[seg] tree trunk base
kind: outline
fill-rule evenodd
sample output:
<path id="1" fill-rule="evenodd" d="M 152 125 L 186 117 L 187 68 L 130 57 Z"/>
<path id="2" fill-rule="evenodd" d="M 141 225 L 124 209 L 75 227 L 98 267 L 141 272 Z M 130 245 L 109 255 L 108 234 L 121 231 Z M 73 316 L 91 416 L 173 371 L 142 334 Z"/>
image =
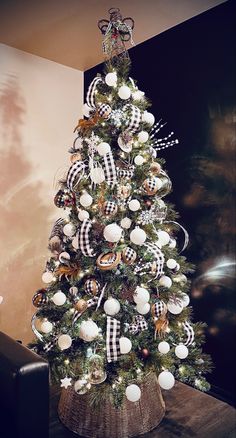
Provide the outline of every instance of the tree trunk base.
<path id="1" fill-rule="evenodd" d="M 161 421 L 165 413 L 165 406 L 158 381 L 155 373 L 150 373 L 140 385 L 141 393 L 141 397 L 139 401 L 134 403 L 128 401 L 125 397 L 121 408 L 115 409 L 108 399 L 96 408 L 91 407 L 89 401 L 90 396 L 89 393 L 82 395 L 77 394 L 72 386 L 67 389 L 63 389 L 61 395 L 58 408 L 59 418 L 66 427 L 75 433 L 84 437 L 97 438 L 126 438 L 144 434 L 155 428 Z"/>

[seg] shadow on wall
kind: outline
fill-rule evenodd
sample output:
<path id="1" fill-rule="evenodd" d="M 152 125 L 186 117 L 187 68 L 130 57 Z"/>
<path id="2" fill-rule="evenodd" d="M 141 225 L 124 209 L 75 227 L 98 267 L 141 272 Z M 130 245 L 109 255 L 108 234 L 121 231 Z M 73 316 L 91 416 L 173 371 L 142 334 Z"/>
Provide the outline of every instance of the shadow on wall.
<path id="1" fill-rule="evenodd" d="M 22 137 L 21 131 L 26 113 L 26 106 L 16 77 L 9 75 L 0 87 L 0 156 L 1 170 L 0 177 L 1 209 L 0 224 L 1 246 L 0 271 L 1 282 L 0 293 L 4 298 L 0 308 L 0 328 L 14 338 L 21 340 L 25 343 L 32 339 L 32 334 L 30 326 L 30 321 L 33 308 L 31 301 L 34 291 L 40 287 L 40 274 L 45 263 L 45 242 L 47 242 L 48 226 L 48 220 L 51 210 L 44 205 L 40 196 L 41 183 L 33 179 L 34 166 L 27 157 L 27 148 Z"/>

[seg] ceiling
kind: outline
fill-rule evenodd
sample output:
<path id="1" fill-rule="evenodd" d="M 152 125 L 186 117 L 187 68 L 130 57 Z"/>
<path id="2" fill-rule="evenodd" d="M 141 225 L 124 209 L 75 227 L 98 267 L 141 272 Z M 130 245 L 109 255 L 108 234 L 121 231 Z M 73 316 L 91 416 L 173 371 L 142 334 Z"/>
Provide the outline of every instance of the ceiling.
<path id="1" fill-rule="evenodd" d="M 115 6 L 120 8 L 123 17 L 131 16 L 135 21 L 135 25 L 133 37 L 136 45 L 170 28 L 219 4 L 224 3 L 225 0 L 118 0 L 114 1 L 108 0 L 0 0 L 0 42 L 8 45 L 79 70 L 85 71 L 103 61 L 101 45 L 102 38 L 97 25 L 98 20 L 104 18 L 109 19 L 108 9 Z"/>

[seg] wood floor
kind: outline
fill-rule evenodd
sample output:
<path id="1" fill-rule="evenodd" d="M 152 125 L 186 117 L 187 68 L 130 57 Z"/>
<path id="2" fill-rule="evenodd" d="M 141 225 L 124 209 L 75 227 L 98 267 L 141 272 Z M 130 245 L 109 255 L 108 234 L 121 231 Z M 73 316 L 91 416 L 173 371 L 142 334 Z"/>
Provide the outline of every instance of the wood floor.
<path id="1" fill-rule="evenodd" d="M 142 436 L 144 438 L 172 438 L 176 437 L 191 438 L 236 438 L 236 411 L 233 407 L 210 396 L 181 383 L 176 383 L 175 387 L 169 391 L 163 391 L 163 396 L 166 403 L 166 414 L 160 425 L 154 430 Z M 51 397 L 50 430 L 50 438 L 74 438 L 79 436 L 64 428 L 57 415 L 57 407 L 60 390 L 53 387 Z"/>

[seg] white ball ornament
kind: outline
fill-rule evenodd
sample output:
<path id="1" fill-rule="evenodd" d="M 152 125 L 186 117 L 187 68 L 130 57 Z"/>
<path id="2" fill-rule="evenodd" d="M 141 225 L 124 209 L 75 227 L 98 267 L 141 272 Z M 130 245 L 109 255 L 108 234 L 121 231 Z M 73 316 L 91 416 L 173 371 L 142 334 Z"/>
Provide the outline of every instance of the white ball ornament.
<path id="1" fill-rule="evenodd" d="M 158 345 L 158 349 L 160 353 L 165 354 L 166 354 L 170 351 L 170 347 L 169 343 L 165 341 L 161 341 Z"/>
<path id="2" fill-rule="evenodd" d="M 125 229 L 129 229 L 131 225 L 132 222 L 130 218 L 126 217 L 122 219 L 120 223 L 121 227 Z"/>
<path id="3" fill-rule="evenodd" d="M 177 345 L 175 349 L 175 355 L 180 359 L 185 359 L 188 355 L 189 352 L 187 347 L 185 345 L 181 344 L 179 345 Z"/>
<path id="4" fill-rule="evenodd" d="M 153 114 L 149 112 L 145 111 L 144 112 L 142 115 L 142 121 L 150 125 L 151 126 L 153 126 L 155 122 L 155 118 Z"/>
<path id="5" fill-rule="evenodd" d="M 71 237 L 75 234 L 76 230 L 75 226 L 71 223 L 66 224 L 63 228 L 63 232 L 67 237 Z"/>
<path id="6" fill-rule="evenodd" d="M 169 243 L 169 247 L 172 249 L 174 249 L 176 246 L 176 240 L 173 238 L 171 238 Z"/>
<path id="7" fill-rule="evenodd" d="M 146 240 L 146 232 L 142 229 L 140 227 L 136 227 L 135 229 L 131 231 L 130 236 L 130 241 L 135 244 L 141 246 Z"/>
<path id="8" fill-rule="evenodd" d="M 121 354 L 127 354 L 131 351 L 132 347 L 132 343 L 131 343 L 130 339 L 129 339 L 126 337 L 122 337 L 119 339 L 120 349 Z"/>
<path id="9" fill-rule="evenodd" d="M 72 344 L 72 340 L 70 336 L 66 334 L 62 334 L 64 335 L 60 335 L 57 342 L 59 347 L 61 350 L 65 350 L 69 348 Z"/>
<path id="10" fill-rule="evenodd" d="M 73 247 L 73 248 L 77 250 L 79 247 L 79 239 L 78 234 L 76 234 L 71 243 Z"/>
<path id="11" fill-rule="evenodd" d="M 134 163 L 138 166 L 140 166 L 144 163 L 144 159 L 142 155 L 137 155 L 134 159 Z"/>
<path id="12" fill-rule="evenodd" d="M 52 300 L 53 301 L 55 305 L 60 306 L 64 305 L 66 301 L 66 296 L 63 292 L 59 291 L 57 292 L 53 295 Z"/>
<path id="13" fill-rule="evenodd" d="M 85 221 L 83 220 L 89 219 L 89 212 L 88 212 L 85 210 L 80 210 L 78 214 L 78 217 L 80 221 Z"/>
<path id="14" fill-rule="evenodd" d="M 51 271 L 47 271 L 43 273 L 42 276 L 42 281 L 47 284 L 52 282 L 53 280 L 54 282 L 54 276 L 52 272 Z"/>
<path id="15" fill-rule="evenodd" d="M 182 306 L 184 307 L 184 308 L 188 306 L 190 302 L 190 298 L 189 295 L 188 295 L 185 293 L 183 293 L 181 297 Z"/>
<path id="16" fill-rule="evenodd" d="M 176 304 L 173 300 L 169 300 L 167 304 L 167 308 L 169 312 L 175 315 L 180 314 L 182 312 L 183 308 L 183 307 L 182 303 L 176 302 Z"/>
<path id="17" fill-rule="evenodd" d="M 85 117 L 89 117 L 90 115 L 91 108 L 87 105 L 87 104 L 86 102 L 83 106 L 83 114 Z"/>
<path id="18" fill-rule="evenodd" d="M 105 77 L 105 82 L 108 86 L 113 87 L 111 86 L 116 86 L 117 82 L 117 76 L 116 72 L 112 72 L 108 73 Z"/>
<path id="19" fill-rule="evenodd" d="M 97 147 L 97 150 L 100 156 L 104 156 L 111 151 L 111 148 L 109 144 L 105 142 L 100 143 Z"/>
<path id="20" fill-rule="evenodd" d="M 145 94 L 144 92 L 140 90 L 137 90 L 133 92 L 132 95 L 133 100 L 138 101 L 140 101 L 144 99 Z"/>
<path id="21" fill-rule="evenodd" d="M 150 299 L 150 295 L 147 289 L 138 286 L 135 291 L 133 298 L 134 302 L 141 305 L 147 303 L 148 303 L 149 299 Z"/>
<path id="22" fill-rule="evenodd" d="M 177 264 L 176 260 L 172 259 L 168 259 L 166 263 L 167 267 L 170 269 L 175 269 L 177 265 Z"/>
<path id="23" fill-rule="evenodd" d="M 157 233 L 158 240 L 161 244 L 163 246 L 169 243 L 170 239 L 170 235 L 165 231 L 159 230 Z"/>
<path id="24" fill-rule="evenodd" d="M 161 388 L 167 390 L 171 389 L 174 385 L 175 384 L 175 380 L 173 374 L 168 371 L 163 371 L 159 374 L 158 379 L 158 381 Z"/>
<path id="25" fill-rule="evenodd" d="M 116 243 L 114 242 L 118 242 L 121 238 L 122 234 L 122 230 L 123 231 L 121 227 L 115 223 L 113 223 L 108 225 L 104 228 L 103 235 L 106 241 Z"/>
<path id="26" fill-rule="evenodd" d="M 130 98 L 131 94 L 131 91 L 129 87 L 125 85 L 122 85 L 119 89 L 118 91 L 118 95 L 122 100 L 126 100 Z"/>
<path id="27" fill-rule="evenodd" d="M 134 199 L 132 199 L 128 204 L 129 209 L 134 212 L 139 210 L 141 205 L 140 206 L 140 202 L 138 200 Z"/>
<path id="28" fill-rule="evenodd" d="M 88 192 L 84 193 L 80 196 L 79 201 L 82 206 L 86 208 L 87 207 L 91 206 L 92 202 L 93 204 L 93 199 L 91 195 L 90 196 Z"/>
<path id="29" fill-rule="evenodd" d="M 109 298 L 105 301 L 104 306 L 104 310 L 107 315 L 113 316 L 120 312 L 120 304 L 118 300 L 114 298 Z"/>
<path id="30" fill-rule="evenodd" d="M 90 174 L 91 181 L 96 184 L 101 184 L 104 180 L 105 182 L 105 175 L 104 170 L 100 167 L 99 166 L 91 169 Z"/>
<path id="31" fill-rule="evenodd" d="M 149 137 L 149 135 L 147 131 L 142 131 L 138 133 L 138 140 L 140 143 L 144 143 L 147 142 L 147 141 Z"/>
<path id="32" fill-rule="evenodd" d="M 175 273 L 177 271 L 179 271 L 180 267 L 179 263 L 176 263 L 175 269 Z"/>
<path id="33" fill-rule="evenodd" d="M 144 303 L 146 304 L 137 304 L 136 307 L 137 312 L 141 314 L 142 315 L 147 315 L 145 314 L 149 313 L 150 309 L 150 304 L 148 303 Z"/>
<path id="34" fill-rule="evenodd" d="M 79 337 L 84 340 L 84 341 L 89 342 L 93 341 L 97 337 L 99 333 L 99 329 L 97 325 L 94 321 L 90 320 L 88 320 L 82 322 L 79 331 Z"/>
<path id="35" fill-rule="evenodd" d="M 41 332 L 47 334 L 51 332 L 53 328 L 53 327 L 52 323 L 48 321 L 43 321 L 45 322 L 42 322 L 40 329 Z"/>
<path id="36" fill-rule="evenodd" d="M 166 287 L 166 288 L 170 288 L 172 285 L 172 281 L 170 277 L 166 276 L 162 276 L 159 280 L 160 287 L 161 286 Z"/>
<path id="37" fill-rule="evenodd" d="M 126 396 L 128 400 L 132 402 L 136 402 L 140 399 L 141 395 L 141 392 L 140 388 L 136 385 L 134 384 L 130 384 L 126 389 Z"/>

